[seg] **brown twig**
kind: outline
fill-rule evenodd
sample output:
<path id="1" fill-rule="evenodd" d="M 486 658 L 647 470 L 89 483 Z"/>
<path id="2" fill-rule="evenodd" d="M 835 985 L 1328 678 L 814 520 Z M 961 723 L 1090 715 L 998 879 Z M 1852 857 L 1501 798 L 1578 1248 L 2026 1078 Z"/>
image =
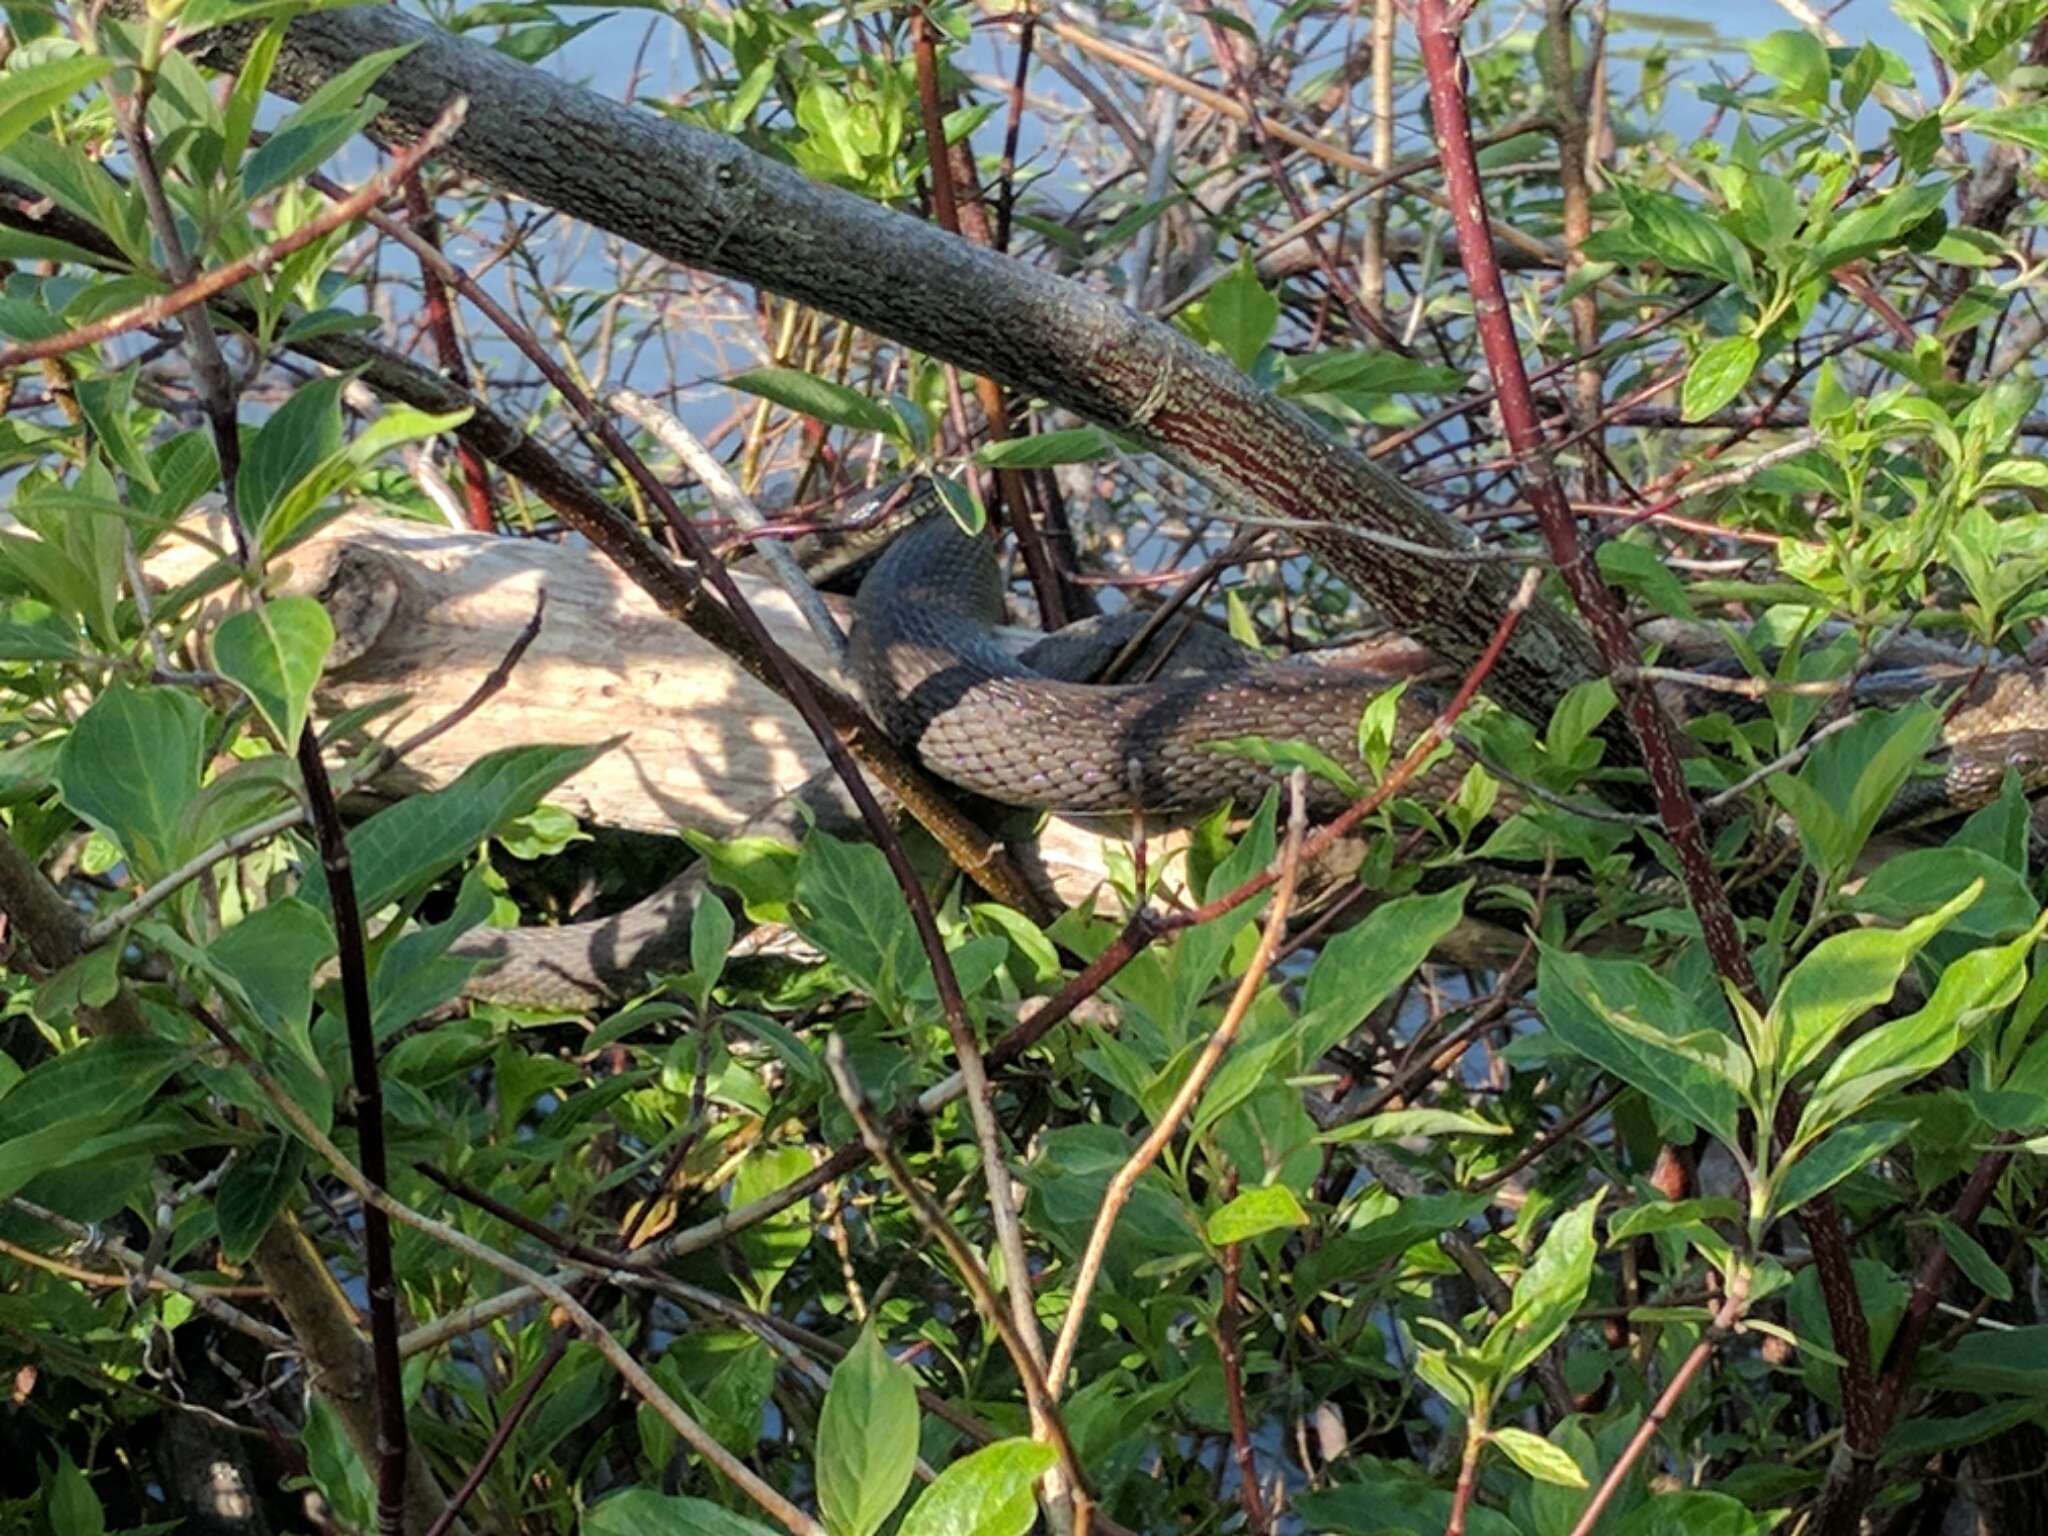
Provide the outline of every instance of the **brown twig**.
<path id="1" fill-rule="evenodd" d="M 1036 1425 L 1057 1451 L 1078 1504 L 1090 1486 L 1067 1435 L 1050 1382 L 994 1292 L 993 1283 L 979 1259 L 904 1162 L 891 1137 L 879 1125 L 848 1060 L 844 1037 L 834 1032 L 827 1040 L 825 1060 L 840 1100 L 854 1120 L 863 1145 L 896 1184 L 921 1227 L 946 1252 L 986 1322 L 995 1330 L 1022 1382 Z"/>
<path id="2" fill-rule="evenodd" d="M 1485 1436 L 1477 1432 L 1468 1421 L 1460 1454 L 1460 1464 L 1451 1506 L 1444 1530 L 1444 1536 L 1465 1536 L 1469 1512 L 1476 1494 L 1478 1472 L 1485 1444 Z"/>
<path id="3" fill-rule="evenodd" d="M 356 1102 L 356 1126 L 362 1173 L 381 1192 L 389 1188 L 382 1094 L 367 975 L 366 940 L 345 831 L 314 728 L 309 722 L 301 729 L 296 755 L 308 798 L 308 808 L 327 885 L 331 916 L 338 947 L 345 1026 Z M 408 1443 L 398 1343 L 397 1289 L 388 1214 L 373 1204 L 363 1210 L 363 1253 L 378 1410 L 377 1512 L 383 1536 L 402 1536 Z"/>
<path id="4" fill-rule="evenodd" d="M 1693 1347 L 1586 1506 L 1570 1536 L 1591 1536 L 1614 1496 L 1713 1353 L 1732 1332 L 1747 1309 L 1750 1286 L 1749 1270 L 1738 1260 L 1728 1278 L 1728 1294 L 1710 1326 Z"/>
<path id="5" fill-rule="evenodd" d="M 1222 1373 L 1233 1455 L 1238 1474 L 1240 1503 L 1245 1513 L 1246 1529 L 1256 1536 L 1270 1536 L 1270 1521 L 1259 1486 L 1258 1470 L 1245 1403 L 1242 1365 L 1237 1327 L 1243 1243 L 1230 1243 L 1223 1246 L 1221 1258 L 1221 1289 L 1216 1325 L 1216 1345 Z M 1236 1196 L 1238 1180 L 1234 1168 L 1222 1183 L 1222 1196 L 1226 1202 Z"/>
<path id="6" fill-rule="evenodd" d="M 1137 1183 L 1179 1131 L 1182 1122 L 1235 1039 L 1236 1033 L 1265 979 L 1284 932 L 1301 871 L 1306 830 L 1306 773 L 1296 768 L 1290 782 L 1291 809 L 1286 840 L 1272 871 L 1277 888 L 1255 951 L 1225 1013 L 1150 1132 L 1111 1179 L 1103 1195 L 1081 1259 L 1070 1284 L 1066 1316 L 1050 1361 L 1049 1386 L 1055 1397 L 1059 1396 L 1087 1318 L 1089 1300 L 1118 1218 Z"/>
<path id="7" fill-rule="evenodd" d="M 937 29 L 921 6 L 912 17 L 913 49 L 922 125 L 926 140 L 934 216 L 942 229 L 980 245 L 999 248 L 976 189 L 971 186 L 974 167 L 971 155 L 953 156 L 943 134 L 945 103 L 941 98 L 938 70 Z M 1038 602 L 1042 626 L 1049 633 L 1067 624 L 1071 603 L 1080 596 L 1065 584 L 1041 529 L 1034 522 L 1022 471 L 1001 467 L 994 476 L 1001 492 L 1001 506 L 1016 540 Z M 1002 443 L 1012 437 L 1008 408 L 1000 383 L 984 373 L 975 376 L 974 386 L 990 442 Z"/>
<path id="8" fill-rule="evenodd" d="M 1433 115 L 1443 148 L 1445 176 L 1482 346 L 1499 398 L 1501 421 L 1546 543 L 1611 673 L 1640 664 L 1632 634 L 1582 542 L 1540 427 L 1493 249 L 1461 79 L 1458 35 L 1443 0 L 1417 0 L 1417 22 Z M 1626 719 L 1640 750 L 1654 799 L 1708 952 L 1719 974 L 1761 1010 L 1765 1005 L 1725 888 L 1720 880 L 1682 767 L 1672 724 L 1648 683 L 1617 685 Z M 1870 1385 L 1870 1334 L 1834 1202 L 1823 1195 L 1803 1223 L 1813 1250 L 1837 1350 L 1845 1359 L 1843 1396 L 1846 1439 L 1874 1454 Z"/>
<path id="9" fill-rule="evenodd" d="M 1359 331 L 1370 336 L 1383 347 L 1407 356 L 1410 350 L 1389 327 L 1376 308 L 1365 305 L 1337 267 L 1309 219 L 1309 211 L 1283 160 L 1276 137 L 1269 132 L 1251 86 L 1228 36 L 1212 15 L 1204 21 L 1211 51 L 1243 106 L 1246 126 L 1267 166 L 1269 179 L 1282 196 L 1302 232 L 1300 236 L 1330 290 Z"/>
<path id="10" fill-rule="evenodd" d="M 467 100 L 457 99 L 440 116 L 430 130 L 393 158 L 392 163 L 298 228 L 236 260 L 193 277 L 169 292 L 51 337 L 0 349 L 0 372 L 90 346 L 119 335 L 161 323 L 221 293 L 370 210 L 458 129 L 466 112 Z"/>
<path id="11" fill-rule="evenodd" d="M 993 240 L 994 249 L 1005 252 L 1009 250 L 1016 191 L 1017 150 L 1021 132 L 1025 102 L 1025 92 L 1036 34 L 1036 16 L 1027 12 L 1018 28 L 1018 54 L 1007 108 L 1003 149 L 998 172 L 997 214 Z"/>
<path id="12" fill-rule="evenodd" d="M 430 267 L 422 266 L 420 275 L 424 302 L 424 325 L 442 375 L 459 388 L 470 388 L 471 378 L 456 329 L 447 287 Z M 493 532 L 498 524 L 495 500 L 483 458 L 472 443 L 458 437 L 455 450 L 461 473 L 468 524 L 479 532 Z M 407 214 L 423 240 L 440 249 L 439 223 L 417 169 L 403 178 L 402 185 Z"/>

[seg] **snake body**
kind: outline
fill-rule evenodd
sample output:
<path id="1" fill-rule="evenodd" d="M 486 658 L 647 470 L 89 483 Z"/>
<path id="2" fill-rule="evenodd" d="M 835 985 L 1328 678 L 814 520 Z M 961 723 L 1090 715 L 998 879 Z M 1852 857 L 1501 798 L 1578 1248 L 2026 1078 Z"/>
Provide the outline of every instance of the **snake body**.
<path id="1" fill-rule="evenodd" d="M 1246 736 L 1307 743 L 1357 774 L 1359 719 L 1368 703 L 1395 680 L 1392 676 L 1304 662 L 1260 663 L 1146 683 L 1093 685 L 1050 673 L 1032 652 L 1020 660 L 1001 645 L 993 628 L 1003 620 L 1003 590 L 993 548 L 942 514 L 928 518 L 894 542 L 859 588 L 850 663 L 861 693 L 884 727 L 939 778 L 998 803 L 1072 813 L 1135 811 L 1178 813 L 1210 809 L 1224 801 L 1255 802 L 1279 771 L 1224 745 Z M 1400 734 L 1412 737 L 1434 714 L 1425 698 L 1404 695 L 1398 706 Z M 1316 779 L 1311 793 L 1320 810 L 1342 801 L 1338 790 Z M 1437 769 L 1454 786 L 1462 764 Z"/>
<path id="2" fill-rule="evenodd" d="M 1357 775 L 1359 716 L 1397 676 L 1305 661 L 1265 662 L 1143 684 L 1089 685 L 1010 654 L 994 632 L 1003 617 L 1003 587 L 992 544 L 934 515 L 897 538 L 860 586 L 850 661 L 859 688 L 884 727 L 938 777 L 997 803 L 1069 813 L 1206 811 L 1227 800 L 1252 804 L 1285 771 L 1228 748 L 1241 737 L 1307 742 Z M 2009 767 L 2030 790 L 2048 783 L 2048 682 L 2037 668 L 1990 671 L 1922 647 L 1911 665 L 1870 674 L 1854 685 L 1858 704 L 1897 705 L 1944 688 L 1966 688 L 1966 700 L 1947 718 L 1934 772 L 1908 786 L 1884 818 L 1893 826 L 1969 810 L 1995 796 Z M 1436 700 L 1427 688 L 1410 688 L 1396 705 L 1396 746 L 1405 746 L 1436 714 Z M 1684 719 L 1731 706 L 1731 697 L 1708 688 L 1665 686 L 1665 705 Z M 1419 795 L 1449 794 L 1468 766 L 1455 758 L 1441 762 L 1412 786 Z M 1311 807 L 1325 812 L 1344 801 L 1336 786 L 1311 779 Z M 1504 815 L 1522 802 L 1509 790 L 1496 805 Z M 1734 672 L 1725 656 L 1704 665 Z"/>

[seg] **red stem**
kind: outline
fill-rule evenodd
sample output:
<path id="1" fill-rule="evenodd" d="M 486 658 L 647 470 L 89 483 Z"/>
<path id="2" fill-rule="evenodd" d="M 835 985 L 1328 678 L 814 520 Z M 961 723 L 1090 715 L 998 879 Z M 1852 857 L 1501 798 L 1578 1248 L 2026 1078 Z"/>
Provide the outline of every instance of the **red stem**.
<path id="1" fill-rule="evenodd" d="M 1496 389 L 1502 424 L 1551 555 L 1610 672 L 1628 677 L 1640 662 L 1631 631 L 1580 540 L 1569 504 L 1542 435 L 1493 246 L 1463 89 L 1457 27 L 1442 0 L 1416 0 L 1417 29 L 1460 255 L 1474 303 L 1475 323 Z M 1694 913 L 1717 972 L 1760 1009 L 1765 1006 L 1726 891 L 1715 871 L 1696 806 L 1684 779 L 1674 729 L 1647 681 L 1615 684 L 1625 717 L 1638 744 L 1663 827 L 1676 856 Z M 1856 1455 L 1874 1455 L 1881 1436 L 1873 1415 L 1870 1336 L 1834 1201 L 1822 1196 L 1801 1219 L 1815 1258 L 1836 1349 L 1843 1357 L 1844 1440 Z"/>

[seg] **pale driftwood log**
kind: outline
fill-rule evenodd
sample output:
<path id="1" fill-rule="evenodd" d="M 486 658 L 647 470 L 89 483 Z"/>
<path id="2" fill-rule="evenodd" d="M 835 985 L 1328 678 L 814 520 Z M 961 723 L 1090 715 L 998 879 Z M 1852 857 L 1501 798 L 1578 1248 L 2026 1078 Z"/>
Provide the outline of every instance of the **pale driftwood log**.
<path id="1" fill-rule="evenodd" d="M 705 641 L 660 612 L 642 590 L 591 548 L 463 532 L 357 510 L 327 526 L 273 569 L 272 592 L 318 597 L 335 623 L 337 643 L 314 705 L 321 720 L 404 695 L 403 712 L 377 716 L 379 733 L 398 740 L 460 708 L 503 660 L 547 592 L 543 624 L 504 690 L 377 782 L 383 795 L 442 788 L 487 751 L 528 742 L 608 746 L 548 800 L 597 826 L 652 832 L 759 833 L 795 842 L 812 819 L 845 837 L 865 835 L 816 743 L 784 702 Z M 708 891 L 701 863 L 626 913 L 557 927 L 475 931 L 457 949 L 486 963 L 467 991 L 472 997 L 573 1011 L 639 990 L 658 972 L 688 967 L 691 913 Z M 1115 906 L 1106 878 L 1110 850 L 1128 834 L 1120 819 L 1077 821 L 1054 817 L 1041 822 L 1034 843 L 1012 851 L 1053 904 Z M 779 587 L 743 572 L 735 575 L 779 642 L 820 673 L 830 673 L 821 649 Z M 214 557 L 191 540 L 165 540 L 145 564 L 152 579 L 169 587 L 202 575 Z M 1148 826 L 1148 850 L 1166 901 L 1185 901 L 1181 828 Z M 1497 964 L 1516 944 L 1490 924 L 1471 922 L 1443 945 L 1446 959 Z M 1354 869 L 1360 849 L 1334 849 L 1313 880 L 1322 886 Z M 226 586 L 209 601 L 211 622 L 243 598 Z"/>
<path id="2" fill-rule="evenodd" d="M 400 694 L 409 696 L 398 735 L 445 717 L 465 701 L 505 656 L 547 592 L 544 622 L 509 686 L 457 729 L 421 747 L 383 787 L 394 792 L 440 787 L 489 750 L 525 742 L 616 744 L 551 794 L 549 801 L 599 825 L 650 832 L 694 829 L 725 837 L 825 766 L 823 755 L 792 708 L 654 605 L 625 575 L 586 547 L 470 533 L 358 511 L 342 517 L 292 553 L 278 591 L 319 596 L 336 624 L 338 645 L 316 702 L 324 718 Z M 822 676 L 833 670 L 786 596 L 766 580 L 738 574 L 742 587 L 781 645 Z M 149 574 L 170 583 L 199 574 L 209 558 L 191 543 L 170 540 L 149 562 Z"/>
<path id="3" fill-rule="evenodd" d="M 507 688 L 452 731 L 416 751 L 372 791 L 389 795 L 444 787 L 487 751 L 524 742 L 612 745 L 548 796 L 550 802 L 597 826 L 656 833 L 695 830 L 722 837 L 738 833 L 826 769 L 824 755 L 790 706 L 697 636 L 660 612 L 638 586 L 588 547 L 476 534 L 354 510 L 292 552 L 272 590 L 319 597 L 336 625 L 337 645 L 315 703 L 321 719 L 404 694 L 403 714 L 379 717 L 378 729 L 398 739 L 453 712 L 501 662 L 547 592 L 544 622 Z M 1033 864 L 1053 898 L 1071 906 L 1091 898 L 1104 880 L 1104 839 L 1115 829 L 1053 820 L 1041 834 Z M 780 645 L 823 676 L 833 670 L 787 596 L 769 580 L 741 571 L 734 575 Z M 147 562 L 149 576 L 169 587 L 202 574 L 212 557 L 193 541 L 166 540 Z M 237 599 L 224 594 L 211 600 L 217 611 Z"/>

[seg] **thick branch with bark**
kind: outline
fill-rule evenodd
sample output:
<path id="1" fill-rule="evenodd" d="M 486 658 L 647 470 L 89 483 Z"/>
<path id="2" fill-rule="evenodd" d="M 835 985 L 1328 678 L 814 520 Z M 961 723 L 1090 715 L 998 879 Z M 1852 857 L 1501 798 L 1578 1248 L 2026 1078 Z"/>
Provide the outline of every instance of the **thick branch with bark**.
<path id="1" fill-rule="evenodd" d="M 1264 514 L 1318 525 L 1356 524 L 1434 549 L 1465 549 L 1470 537 L 1366 458 L 1181 334 L 1101 294 L 852 195 L 816 184 L 727 137 L 629 108 L 388 9 L 362 9 L 303 17 L 291 25 L 272 85 L 301 98 L 373 50 L 412 46 L 375 87 L 389 105 L 370 130 L 388 144 L 410 143 L 459 95 L 469 98 L 468 119 L 443 152 L 448 161 L 493 184 L 685 263 L 790 296 L 1131 436 L 1216 489 Z M 1390 620 L 1452 661 L 1472 663 L 1513 594 L 1506 571 L 1361 544 L 1334 528 L 1317 526 L 1303 540 Z M 1543 719 L 1566 688 L 1595 674 L 1596 658 L 1584 635 L 1554 608 L 1538 605 L 1495 670 L 1492 688 L 1504 703 Z M 214 62 L 235 66 L 247 40 L 221 43 Z"/>

